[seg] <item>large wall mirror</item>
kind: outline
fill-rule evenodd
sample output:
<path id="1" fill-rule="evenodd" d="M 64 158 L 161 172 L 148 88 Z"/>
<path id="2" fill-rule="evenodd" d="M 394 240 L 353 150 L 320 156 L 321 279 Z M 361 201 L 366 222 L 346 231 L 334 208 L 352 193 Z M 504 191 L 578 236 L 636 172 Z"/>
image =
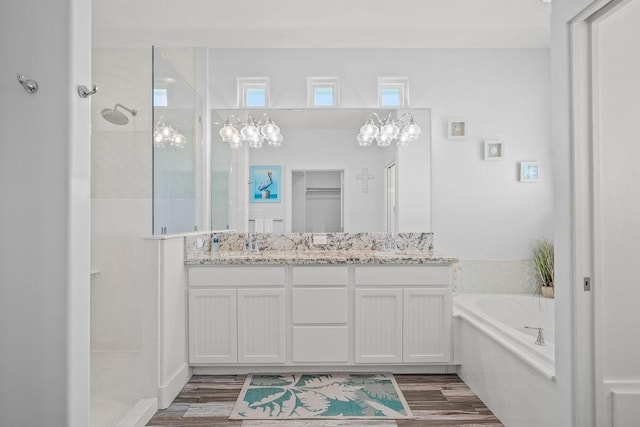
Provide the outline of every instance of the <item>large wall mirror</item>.
<path id="1" fill-rule="evenodd" d="M 385 110 L 384 109 L 243 109 L 213 110 L 211 114 L 212 148 L 211 200 L 212 229 L 234 229 L 240 231 L 275 232 L 328 232 L 332 231 L 361 232 L 387 231 L 402 232 L 431 231 L 430 205 L 431 143 L 430 111 L 426 109 Z M 368 147 L 360 146 L 356 138 L 361 128 L 372 114 L 382 119 L 403 117 L 404 123 L 410 115 L 422 130 L 420 137 L 404 147 L 398 147 L 395 142 L 388 147 L 379 147 L 375 141 Z M 277 124 L 283 137 L 282 145 L 277 147 L 249 148 L 245 142 L 234 148 L 220 136 L 219 131 L 228 122 L 240 128 L 250 117 L 264 123 L 267 117 Z M 262 194 L 256 190 L 259 185 L 269 185 L 267 192 Z M 262 175 L 252 176 L 252 171 L 262 171 Z"/>

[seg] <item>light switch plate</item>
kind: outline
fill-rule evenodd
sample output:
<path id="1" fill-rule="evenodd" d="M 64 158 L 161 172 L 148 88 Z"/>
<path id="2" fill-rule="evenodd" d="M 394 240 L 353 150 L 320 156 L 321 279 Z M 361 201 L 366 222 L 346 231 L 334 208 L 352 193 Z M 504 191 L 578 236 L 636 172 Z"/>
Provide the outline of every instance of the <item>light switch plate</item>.
<path id="1" fill-rule="evenodd" d="M 313 235 L 313 244 L 316 245 L 326 245 L 327 243 L 327 236 L 325 235 Z"/>

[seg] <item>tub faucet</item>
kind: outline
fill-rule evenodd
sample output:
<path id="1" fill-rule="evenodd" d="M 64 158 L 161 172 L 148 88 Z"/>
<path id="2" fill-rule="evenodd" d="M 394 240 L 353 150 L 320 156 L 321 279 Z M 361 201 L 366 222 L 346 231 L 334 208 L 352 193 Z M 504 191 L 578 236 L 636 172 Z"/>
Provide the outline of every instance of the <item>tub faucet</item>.
<path id="1" fill-rule="evenodd" d="M 533 329 L 538 331 L 538 335 L 535 344 L 538 345 L 542 346 L 546 346 L 543 335 L 543 329 L 545 328 L 539 327 L 524 326 L 528 329 Z"/>

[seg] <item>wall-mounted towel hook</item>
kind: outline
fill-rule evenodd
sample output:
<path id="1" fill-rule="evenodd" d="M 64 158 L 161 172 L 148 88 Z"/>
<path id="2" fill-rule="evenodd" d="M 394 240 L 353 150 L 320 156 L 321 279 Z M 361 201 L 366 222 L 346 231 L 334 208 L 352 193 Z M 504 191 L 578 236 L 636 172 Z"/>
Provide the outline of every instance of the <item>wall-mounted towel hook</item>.
<path id="1" fill-rule="evenodd" d="M 96 93 L 98 89 L 99 88 L 95 85 L 94 84 L 92 90 L 89 90 L 86 86 L 82 85 L 78 87 L 78 93 L 81 98 L 86 98 Z"/>
<path id="2" fill-rule="evenodd" d="M 23 87 L 26 92 L 32 94 L 36 93 L 38 90 L 38 84 L 35 80 L 29 79 L 25 79 L 24 75 L 18 72 L 17 77 L 18 81 Z"/>

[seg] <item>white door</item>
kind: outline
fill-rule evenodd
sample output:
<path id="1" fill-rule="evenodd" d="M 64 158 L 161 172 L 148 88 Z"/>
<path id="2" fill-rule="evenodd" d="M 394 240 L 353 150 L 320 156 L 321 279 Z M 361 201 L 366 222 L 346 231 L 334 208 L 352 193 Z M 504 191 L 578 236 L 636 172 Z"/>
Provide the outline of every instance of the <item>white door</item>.
<path id="1" fill-rule="evenodd" d="M 238 289 L 238 363 L 285 363 L 285 292 L 283 288 L 274 289 Z"/>
<path id="2" fill-rule="evenodd" d="M 355 363 L 402 363 L 402 325 L 403 319 L 402 312 L 403 294 L 402 289 L 355 289 Z"/>
<path id="3" fill-rule="evenodd" d="M 403 327 L 403 359 L 404 363 L 421 362 L 449 362 L 451 358 L 451 290 L 447 288 L 421 288 L 417 289 L 404 289 L 403 312 L 404 316 Z"/>
<path id="4" fill-rule="evenodd" d="M 573 271 L 577 281 L 590 276 L 591 290 L 584 293 L 582 283 L 577 283 L 579 290 L 575 295 L 576 354 L 580 354 L 577 363 L 575 388 L 580 392 L 595 387 L 590 396 L 577 396 L 577 420 L 580 425 L 610 427 L 637 425 L 640 414 L 640 344 L 637 327 L 640 322 L 640 313 L 637 308 L 640 295 L 635 264 L 640 256 L 640 175 L 638 171 L 640 148 L 637 125 L 640 112 L 640 0 L 595 2 L 596 7 L 579 17 L 572 27 L 574 44 L 572 53 L 574 101 L 574 179 L 575 183 L 574 208 L 576 264 Z M 595 420 L 579 418 L 585 413 L 590 414 L 595 407 Z"/>
<path id="5" fill-rule="evenodd" d="M 593 38 L 594 60 L 594 210 L 594 283 L 596 295 L 595 311 L 597 353 L 602 371 L 596 378 L 598 399 L 605 404 L 600 407 L 597 426 L 607 426 L 609 418 L 613 427 L 636 425 L 640 419 L 640 344 L 638 329 L 640 314 L 637 308 L 640 297 L 636 264 L 640 256 L 640 172 L 640 141 L 638 137 L 638 121 L 640 114 L 640 0 L 634 0 L 594 24 Z"/>
<path id="6" fill-rule="evenodd" d="M 190 289 L 189 294 L 189 361 L 194 364 L 205 363 L 237 363 L 237 328 L 236 289 Z"/>

